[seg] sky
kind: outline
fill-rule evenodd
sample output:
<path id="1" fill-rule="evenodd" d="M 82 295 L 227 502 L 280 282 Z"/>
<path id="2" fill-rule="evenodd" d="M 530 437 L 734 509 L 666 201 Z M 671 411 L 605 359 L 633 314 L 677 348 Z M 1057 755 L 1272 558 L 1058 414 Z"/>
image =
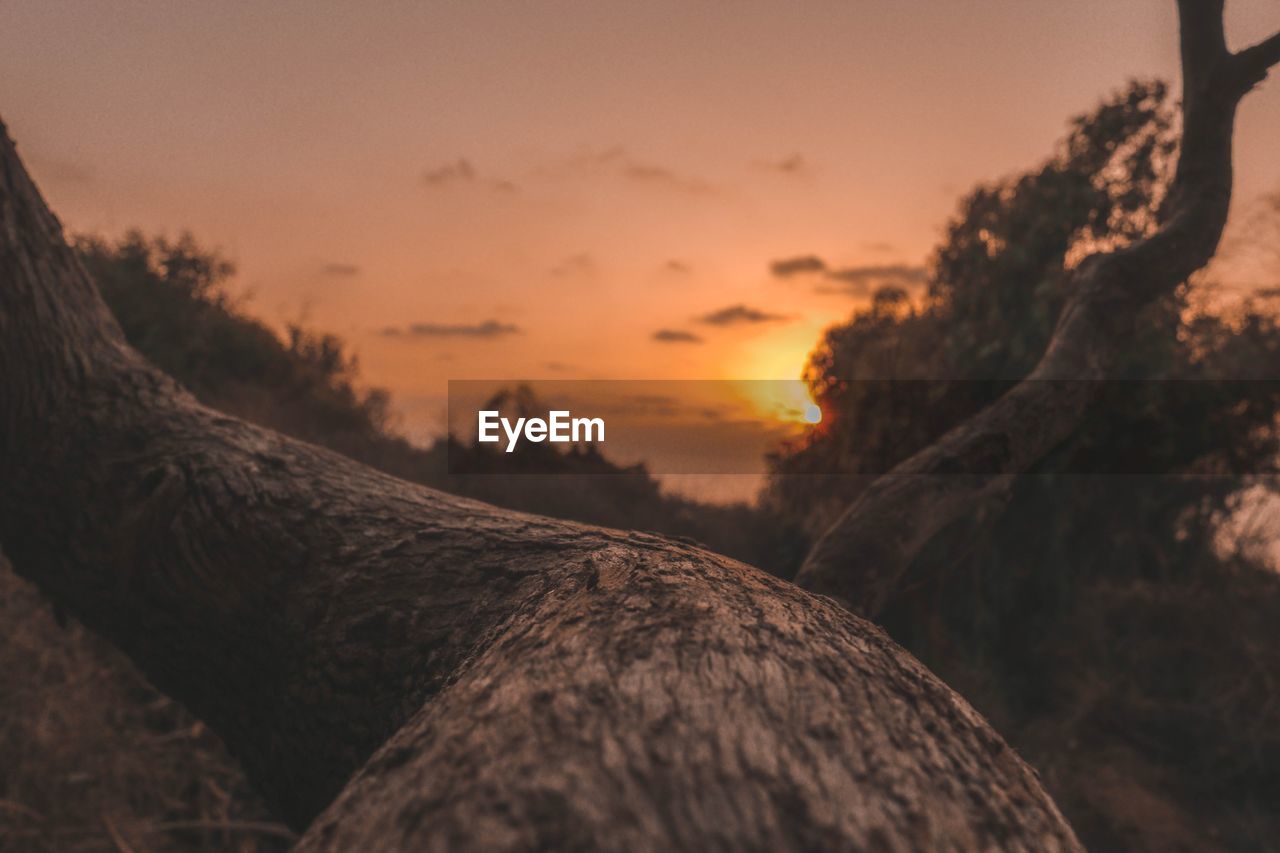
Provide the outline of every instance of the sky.
<path id="1" fill-rule="evenodd" d="M 785 2 L 333 2 L 86 2 L 0 0 L 0 114 L 52 206 L 70 230 L 115 236 L 130 228 L 173 235 L 185 229 L 234 260 L 249 311 L 277 326 L 293 320 L 342 335 L 359 355 L 365 381 L 391 389 L 404 432 L 421 439 L 443 428 L 447 379 L 787 379 L 796 377 L 824 328 L 849 316 L 875 282 L 923 264 L 962 192 L 979 182 L 1029 167 L 1050 154 L 1067 121 L 1134 76 L 1177 77 L 1176 21 L 1173 0 L 1025 0 Z M 1280 84 L 1272 83 L 1247 98 L 1238 124 L 1238 203 L 1280 187 Z M 1229 37 L 1237 48 L 1280 29 L 1280 1 L 1229 2 Z M 814 255 L 843 277 L 778 276 L 775 260 Z"/>

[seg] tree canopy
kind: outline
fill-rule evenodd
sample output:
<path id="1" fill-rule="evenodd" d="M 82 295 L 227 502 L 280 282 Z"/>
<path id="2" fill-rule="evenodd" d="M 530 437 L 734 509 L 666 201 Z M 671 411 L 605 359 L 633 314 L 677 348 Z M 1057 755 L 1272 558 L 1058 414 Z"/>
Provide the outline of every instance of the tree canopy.
<path id="1" fill-rule="evenodd" d="M 1098 731 L 1124 724 L 1147 733 L 1133 762 L 1178 767 L 1201 797 L 1255 796 L 1280 784 L 1280 716 L 1271 713 L 1280 691 L 1252 671 L 1260 658 L 1278 666 L 1280 596 L 1269 554 L 1234 539 L 1242 513 L 1267 498 L 1280 444 L 1280 326 L 1272 299 L 1265 295 L 1213 305 L 1188 284 L 1145 309 L 1115 371 L 1076 432 L 1018 481 L 1007 507 L 963 522 L 970 531 L 944 530 L 916 560 L 902 588 L 880 617 L 891 633 L 948 678 L 988 698 L 983 710 L 1012 724 L 1081 737 L 1100 751 L 1115 741 Z M 773 458 L 766 500 L 772 510 L 818 536 L 873 478 L 979 411 L 1037 364 L 1063 303 L 1067 270 L 1093 247 L 1126 244 L 1152 230 L 1174 152 L 1172 107 L 1164 84 L 1136 81 L 1072 124 L 1054 156 L 1030 171 L 977 187 L 964 197 L 931 261 L 927 290 L 917 296 L 895 288 L 882 290 L 847 322 L 829 329 L 809 362 L 805 377 L 824 412 L 824 422 Z M 1084 784 L 1066 799 L 1084 800 Z"/>

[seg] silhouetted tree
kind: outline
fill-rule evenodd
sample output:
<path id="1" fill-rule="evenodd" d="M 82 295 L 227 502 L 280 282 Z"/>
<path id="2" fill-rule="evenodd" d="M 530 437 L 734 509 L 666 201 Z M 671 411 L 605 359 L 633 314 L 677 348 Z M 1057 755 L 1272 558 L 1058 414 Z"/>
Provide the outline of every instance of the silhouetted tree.
<path id="1" fill-rule="evenodd" d="M 1059 768 L 1051 787 L 1087 843 L 1113 847 L 1111 803 L 1087 795 L 1102 768 L 1130 779 L 1157 775 L 1174 781 L 1149 796 L 1172 797 L 1190 824 L 1240 825 L 1224 812 L 1250 804 L 1264 814 L 1280 783 L 1280 691 L 1254 669 L 1279 666 L 1280 585 L 1267 555 L 1233 549 L 1226 540 L 1245 506 L 1263 501 L 1280 447 L 1280 331 L 1273 301 L 1263 297 L 1209 309 L 1192 305 L 1184 285 L 1145 307 L 1076 429 L 1013 482 L 1010 495 L 971 511 L 920 550 L 882 603 L 877 619 L 951 684 L 961 683 L 1040 769 Z M 808 383 L 826 413 L 822 424 L 774 458 L 766 499 L 775 511 L 819 537 L 880 473 L 921 451 L 995 401 L 1032 370 L 1049 341 L 1082 253 L 1100 246 L 1127 246 L 1151 233 L 1163 191 L 1171 113 L 1162 84 L 1137 82 L 1076 122 L 1053 159 L 1025 174 L 980 187 L 965 198 L 932 262 L 928 291 L 918 305 L 893 288 L 882 291 L 847 323 L 829 329 L 807 368 Z M 1058 735 L 1052 748 L 1036 743 L 1048 731 Z M 1072 761 L 1060 748 L 1075 742 Z"/>

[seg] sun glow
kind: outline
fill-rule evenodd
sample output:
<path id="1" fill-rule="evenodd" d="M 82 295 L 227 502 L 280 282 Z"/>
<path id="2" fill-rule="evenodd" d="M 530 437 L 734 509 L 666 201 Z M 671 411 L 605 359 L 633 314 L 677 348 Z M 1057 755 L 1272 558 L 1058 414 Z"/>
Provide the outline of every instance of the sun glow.
<path id="1" fill-rule="evenodd" d="M 736 383 L 748 403 L 759 417 L 792 424 L 818 424 L 822 418 L 821 409 L 812 398 L 807 385 L 799 379 L 747 380 Z"/>
<path id="2" fill-rule="evenodd" d="M 800 377 L 814 341 L 813 333 L 806 332 L 784 340 L 772 341 L 746 353 L 747 374 L 750 378 L 736 384 L 745 401 L 759 417 L 796 425 L 821 423 L 822 411 L 812 396 L 806 383 Z"/>

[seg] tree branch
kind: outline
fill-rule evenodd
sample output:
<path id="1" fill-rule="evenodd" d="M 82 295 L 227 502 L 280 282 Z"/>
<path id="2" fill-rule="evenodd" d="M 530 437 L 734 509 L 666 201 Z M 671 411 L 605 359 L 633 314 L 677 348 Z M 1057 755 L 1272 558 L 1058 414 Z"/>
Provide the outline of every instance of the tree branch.
<path id="1" fill-rule="evenodd" d="M 1143 306 L 1173 290 L 1214 256 L 1226 222 L 1232 187 L 1232 132 L 1237 103 L 1256 81 L 1244 84 L 1240 69 L 1253 69 L 1274 51 L 1273 39 L 1236 57 L 1227 51 L 1223 26 L 1224 0 L 1179 0 L 1183 82 L 1183 131 L 1178 164 L 1154 234 L 1125 248 L 1088 257 L 1071 273 L 1069 296 L 1043 357 L 1029 375 L 998 401 L 882 477 L 857 498 L 815 544 L 796 578 L 801 587 L 832 596 L 861 613 L 875 615 L 893 597 L 908 566 L 928 541 L 954 522 L 973 517 L 976 508 L 1001 507 L 1009 499 L 1017 473 L 1024 472 L 1076 430 L 1093 395 L 1096 380 L 1106 379 Z"/>
<path id="2" fill-rule="evenodd" d="M 341 457 L 206 409 L 129 348 L 23 168 L 6 132 L 0 134 L 0 542 L 16 570 L 127 653 L 154 682 L 212 725 L 288 823 L 299 829 L 325 811 L 300 842 L 301 849 L 955 849 L 1078 850 L 1077 842 L 1034 774 L 970 707 L 873 626 L 780 580 L 717 555 L 650 535 L 612 531 L 501 510 L 396 480 Z"/>
<path id="3" fill-rule="evenodd" d="M 1247 87 L 1251 87 L 1265 78 L 1270 69 L 1280 62 L 1280 32 L 1261 42 L 1240 51 L 1235 55 L 1234 60 L 1240 71 L 1240 82 Z"/>

